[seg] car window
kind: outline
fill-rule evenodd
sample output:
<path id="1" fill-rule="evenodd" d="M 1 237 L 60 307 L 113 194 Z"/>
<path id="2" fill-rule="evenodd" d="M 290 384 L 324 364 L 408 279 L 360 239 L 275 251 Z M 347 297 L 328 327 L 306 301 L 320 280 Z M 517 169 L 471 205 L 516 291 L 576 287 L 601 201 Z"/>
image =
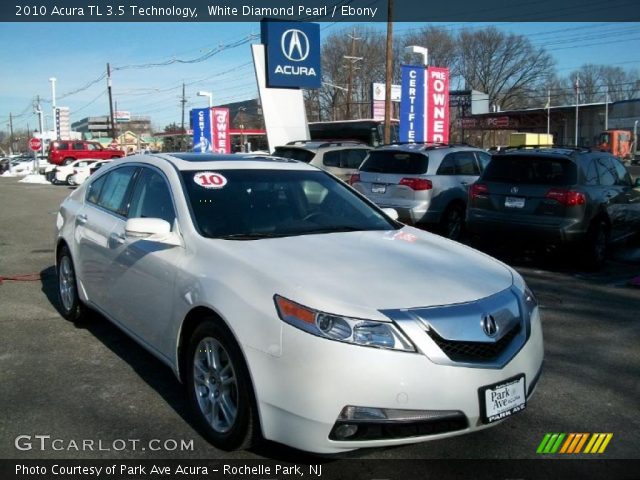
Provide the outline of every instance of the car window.
<path id="1" fill-rule="evenodd" d="M 87 149 L 91 151 L 95 151 L 100 150 L 100 149 L 97 144 L 96 144 L 91 143 L 87 144 Z"/>
<path id="2" fill-rule="evenodd" d="M 314 157 L 315 153 L 311 151 L 299 148 L 280 147 L 276 147 L 276 148 L 273 154 L 279 157 L 291 159 L 301 161 L 305 163 L 309 163 Z"/>
<path id="3" fill-rule="evenodd" d="M 57 147 L 58 150 L 68 150 L 69 148 L 69 146 L 67 142 L 62 142 L 64 143 L 59 143 Z"/>
<path id="4" fill-rule="evenodd" d="M 597 167 L 595 159 L 591 158 L 588 161 L 584 170 L 585 184 L 589 186 L 594 186 L 599 185 L 599 179 Z"/>
<path id="5" fill-rule="evenodd" d="M 437 175 L 455 175 L 455 165 L 454 154 L 450 153 L 445 156 L 440 165 L 437 171 Z"/>
<path id="6" fill-rule="evenodd" d="M 597 160 L 597 167 L 599 176 L 600 184 L 604 186 L 614 186 L 617 182 L 617 174 L 614 166 L 608 157 L 603 157 L 598 159 Z"/>
<path id="7" fill-rule="evenodd" d="M 475 152 L 478 157 L 479 162 L 481 171 L 484 171 L 491 160 L 491 155 L 487 153 L 483 152 Z"/>
<path id="8" fill-rule="evenodd" d="M 552 185 L 574 185 L 577 181 L 577 169 L 575 164 L 568 159 L 558 158 L 539 157 L 530 155 L 498 155 L 494 156 L 481 177 L 486 181 L 525 184 Z"/>
<path id="9" fill-rule="evenodd" d="M 104 175 L 92 181 L 88 188 L 86 200 L 91 203 L 97 204 L 103 186 L 105 182 L 108 175 Z"/>
<path id="10" fill-rule="evenodd" d="M 369 151 L 365 149 L 346 149 L 342 151 L 342 167 L 352 169 L 358 169 L 367 155 Z"/>
<path id="11" fill-rule="evenodd" d="M 368 157 L 362 165 L 360 169 L 364 172 L 371 172 L 393 174 L 426 174 L 428 166 L 428 157 L 424 154 L 411 152 L 401 151 L 379 150 L 370 152 Z"/>
<path id="12" fill-rule="evenodd" d="M 617 179 L 616 183 L 617 185 L 630 186 L 632 183 L 630 175 L 626 168 L 622 164 L 619 160 L 615 159 L 610 159 L 615 169 L 617 175 Z"/>
<path id="13" fill-rule="evenodd" d="M 394 230 L 399 228 L 356 194 L 342 182 L 321 171 L 277 170 L 226 170 L 208 173 L 224 178 L 225 183 L 215 189 L 201 183 L 202 171 L 184 171 L 183 176 L 195 223 L 203 236 L 210 237 L 247 236 L 253 238 L 257 236 L 286 236 L 358 230 Z"/>
<path id="14" fill-rule="evenodd" d="M 176 217 L 171 195 L 169 188 L 163 176 L 155 170 L 144 168 L 139 175 L 133 190 L 127 217 L 132 218 L 161 218 L 173 226 Z"/>
<path id="15" fill-rule="evenodd" d="M 78 143 L 73 143 L 72 149 L 75 150 L 84 150 L 84 144 L 81 142 L 76 142 Z"/>
<path id="16" fill-rule="evenodd" d="M 480 173 L 475 157 L 474 153 L 471 151 L 463 151 L 454 153 L 455 165 L 455 170 L 457 175 L 479 175 Z"/>
<path id="17" fill-rule="evenodd" d="M 131 167 L 122 167 L 110 172 L 106 175 L 106 179 L 101 191 L 97 204 L 106 209 L 124 216 L 126 212 L 126 206 L 127 195 L 132 180 L 137 167 L 129 166 Z"/>
<path id="18" fill-rule="evenodd" d="M 340 163 L 341 151 L 335 150 L 337 151 L 328 151 L 324 153 L 323 158 L 323 165 L 329 167 L 341 167 Z"/>

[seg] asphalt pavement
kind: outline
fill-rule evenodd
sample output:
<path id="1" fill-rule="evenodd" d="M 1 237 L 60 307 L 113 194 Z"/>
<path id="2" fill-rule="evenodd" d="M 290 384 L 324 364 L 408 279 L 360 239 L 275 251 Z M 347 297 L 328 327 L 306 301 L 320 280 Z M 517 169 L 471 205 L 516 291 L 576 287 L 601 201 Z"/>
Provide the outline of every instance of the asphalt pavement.
<path id="1" fill-rule="evenodd" d="M 246 452 L 222 452 L 209 445 L 194 427 L 182 388 L 170 370 L 103 318 L 96 315 L 85 325 L 75 325 L 63 319 L 57 310 L 56 281 L 54 271 L 53 231 L 57 206 L 71 190 L 65 186 L 19 184 L 16 179 L 0 178 L 0 276 L 35 274 L 35 281 L 3 281 L 0 288 L 0 458 L 36 459 L 51 458 L 167 458 L 270 459 L 313 462 L 313 458 L 294 449 L 267 442 Z M 543 254 L 505 253 L 502 259 L 513 264 L 523 274 L 540 301 L 545 340 L 544 373 L 526 410 L 494 428 L 445 440 L 392 448 L 363 450 L 345 454 L 342 458 L 537 458 L 536 448 L 547 432 L 610 432 L 615 434 L 602 458 L 640 458 L 640 348 L 640 289 L 626 285 L 628 280 L 640 274 L 640 261 L 632 251 L 619 251 L 600 273 L 582 273 L 564 259 Z M 17 436 L 49 435 L 64 450 L 44 449 L 35 440 L 31 449 L 16 449 Z M 68 448 L 71 441 L 94 440 L 94 450 L 80 451 Z M 116 452 L 117 440 L 139 440 L 137 447 Z M 168 450 L 150 450 L 151 439 L 157 439 L 156 448 L 169 440 Z M 180 450 L 180 442 L 192 442 L 192 449 Z M 109 450 L 97 450 L 98 441 Z"/>

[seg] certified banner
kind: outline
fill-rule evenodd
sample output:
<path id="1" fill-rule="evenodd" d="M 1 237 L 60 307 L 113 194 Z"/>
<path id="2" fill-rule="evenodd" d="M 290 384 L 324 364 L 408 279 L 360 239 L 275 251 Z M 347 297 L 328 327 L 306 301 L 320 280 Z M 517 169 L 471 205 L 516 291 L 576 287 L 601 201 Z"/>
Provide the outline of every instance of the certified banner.
<path id="1" fill-rule="evenodd" d="M 218 153 L 231 153 L 231 144 L 229 132 L 229 108 L 221 108 L 213 107 L 212 112 L 213 123 L 212 126 L 213 152 Z"/>
<path id="2" fill-rule="evenodd" d="M 427 92 L 426 141 L 429 143 L 449 143 L 449 68 L 429 67 L 427 70 Z"/>
<path id="3" fill-rule="evenodd" d="M 402 86 L 400 108 L 399 138 L 401 142 L 419 143 L 423 143 L 427 141 L 426 121 L 426 77 L 425 66 L 418 66 L 402 65 Z"/>
<path id="4" fill-rule="evenodd" d="M 195 152 L 206 153 L 212 152 L 212 118 L 211 111 L 208 107 L 203 109 L 195 109 L 191 110 L 193 131 L 193 149 Z"/>

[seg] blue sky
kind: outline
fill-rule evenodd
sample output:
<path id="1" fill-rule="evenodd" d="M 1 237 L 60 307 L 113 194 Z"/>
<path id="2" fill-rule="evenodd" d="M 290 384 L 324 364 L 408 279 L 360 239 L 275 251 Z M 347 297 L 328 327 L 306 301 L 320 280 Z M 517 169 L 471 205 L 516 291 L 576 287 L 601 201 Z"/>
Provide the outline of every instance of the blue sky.
<path id="1" fill-rule="evenodd" d="M 33 99 L 38 94 L 46 101 L 42 103 L 46 115 L 50 112 L 51 85 L 48 79 L 55 76 L 58 106 L 70 106 L 72 122 L 89 115 L 99 115 L 108 113 L 105 79 L 100 79 L 109 61 L 113 69 L 113 93 L 119 109 L 151 117 L 154 126 L 161 128 L 170 122 L 180 122 L 181 83 L 186 82 L 187 108 L 206 106 L 206 98 L 196 96 L 198 90 L 213 91 L 215 104 L 252 98 L 256 95 L 255 79 L 251 62 L 250 43 L 259 42 L 258 38 L 236 47 L 223 49 L 204 61 L 192 64 L 174 62 L 168 65 L 142 69 L 130 67 L 136 65 L 193 59 L 218 50 L 220 46 L 239 43 L 259 33 L 259 23 L 42 23 L 0 23 L 0 130 L 5 130 L 10 111 L 17 116 L 13 128 L 35 127 L 37 121 L 31 107 Z M 585 63 L 604 64 L 640 69 L 640 23 L 559 23 L 496 23 L 490 24 L 448 23 L 438 24 L 454 32 L 464 28 L 476 28 L 491 24 L 504 31 L 527 35 L 535 45 L 543 46 L 556 58 L 558 74 L 565 75 Z M 425 24 L 399 23 L 395 25 L 396 36 L 405 35 Z M 321 24 L 323 36 L 353 26 L 345 23 Z M 94 84 L 76 93 L 72 93 L 96 80 Z M 384 30 L 385 24 L 372 24 Z"/>

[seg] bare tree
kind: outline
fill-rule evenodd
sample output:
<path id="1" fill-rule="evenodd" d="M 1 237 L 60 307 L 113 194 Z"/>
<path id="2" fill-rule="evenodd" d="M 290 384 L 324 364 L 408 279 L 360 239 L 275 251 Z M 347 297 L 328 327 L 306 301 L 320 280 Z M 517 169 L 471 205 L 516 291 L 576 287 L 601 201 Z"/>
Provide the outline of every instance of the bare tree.
<path id="1" fill-rule="evenodd" d="M 428 48 L 429 65 L 449 68 L 451 77 L 459 76 L 459 58 L 456 37 L 443 27 L 427 26 L 418 31 L 405 36 L 400 39 L 400 43 L 404 46 L 418 45 Z M 403 63 L 409 63 L 409 54 L 404 53 L 402 57 Z"/>
<path id="2" fill-rule="evenodd" d="M 539 94 L 540 87 L 554 70 L 554 59 L 542 48 L 534 47 L 525 36 L 501 32 L 492 26 L 481 30 L 465 30 L 460 33 L 458 43 L 459 69 L 467 88 L 482 91 L 489 94 L 490 101 L 503 109 L 529 106 Z"/>

